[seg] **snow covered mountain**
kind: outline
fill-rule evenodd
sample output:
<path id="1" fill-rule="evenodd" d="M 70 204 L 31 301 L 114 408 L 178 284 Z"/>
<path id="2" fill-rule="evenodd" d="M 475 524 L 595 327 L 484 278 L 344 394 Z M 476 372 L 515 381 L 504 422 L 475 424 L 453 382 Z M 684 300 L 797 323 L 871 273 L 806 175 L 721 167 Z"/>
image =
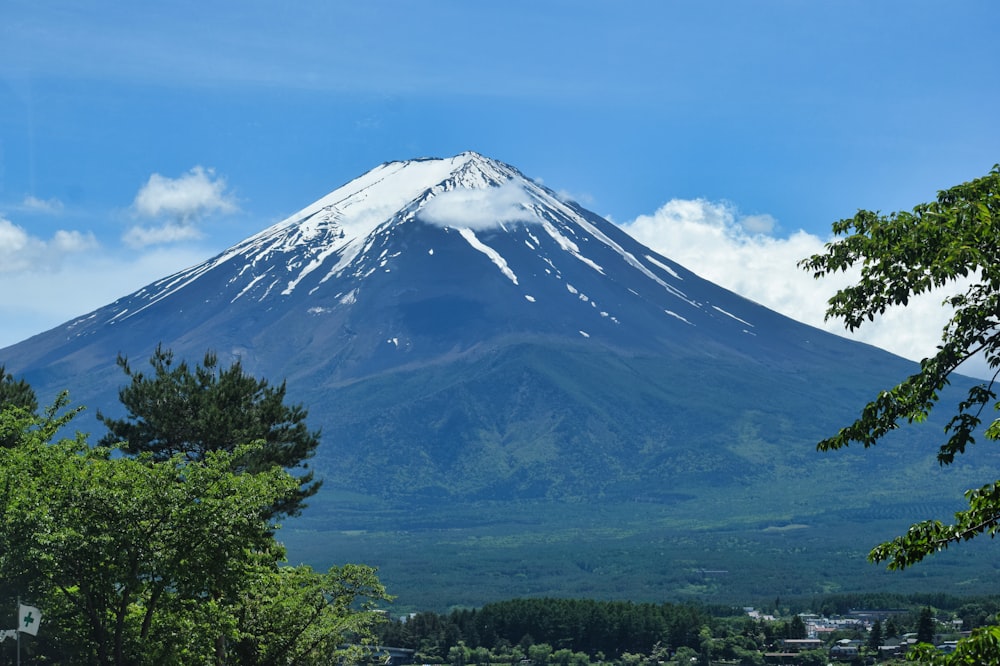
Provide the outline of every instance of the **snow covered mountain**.
<path id="1" fill-rule="evenodd" d="M 458 513 L 484 538 L 519 531 L 510 525 L 527 507 L 542 530 L 666 529 L 666 516 L 686 529 L 762 529 L 775 524 L 821 524 L 852 510 L 859 530 L 876 492 L 940 507 L 940 498 L 961 495 L 930 483 L 926 490 L 911 481 L 935 467 L 933 446 L 902 456 L 890 446 L 881 447 L 859 466 L 853 454 L 819 457 L 813 443 L 843 425 L 873 393 L 905 376 L 914 366 L 887 353 L 807 327 L 719 287 L 645 247 L 606 220 L 496 161 L 470 151 L 450 158 L 386 162 L 284 220 L 194 267 L 163 278 L 113 303 L 0 352 L 0 364 L 31 382 L 45 400 L 67 387 L 75 401 L 115 415 L 119 352 L 139 362 L 159 343 L 193 362 L 212 349 L 224 364 L 238 358 L 249 372 L 276 381 L 287 379 L 290 398 L 308 407 L 310 426 L 323 428 L 323 441 L 312 466 L 326 483 L 304 518 L 299 551 L 321 562 L 334 550 L 354 559 L 379 560 L 403 590 L 427 573 L 396 560 L 380 561 L 389 545 L 343 539 L 344 530 L 405 530 L 410 541 L 418 525 L 453 526 Z M 590 548 L 616 548 L 616 537 L 593 538 Z M 784 571 L 767 594 L 777 593 L 790 575 Z M 440 581 L 469 593 L 471 582 Z M 550 557 L 572 557 L 573 543 Z M 845 542 L 857 547 L 855 530 Z"/>
<path id="2" fill-rule="evenodd" d="M 779 395 L 788 394 L 783 409 L 795 408 L 803 384 L 820 391 L 832 368 L 851 374 L 843 360 L 855 358 L 865 377 L 880 366 L 901 374 L 905 361 L 802 325 L 715 285 L 635 241 L 616 226 L 522 175 L 517 169 L 470 151 L 450 158 L 390 162 L 377 167 L 284 220 L 200 264 L 164 278 L 110 304 L 0 353 L 9 370 L 52 393 L 68 387 L 79 402 L 113 408 L 120 373 L 113 363 L 118 353 L 141 360 L 160 342 L 185 358 L 198 359 L 210 348 L 224 362 L 239 359 L 249 372 L 277 380 L 286 377 L 291 391 L 330 436 L 316 462 L 350 461 L 330 468 L 334 483 L 362 492 L 397 493 L 381 465 L 387 453 L 409 480 L 406 492 L 470 496 L 580 495 L 642 479 L 632 468 L 656 469 L 703 437 L 716 437 L 709 415 L 734 387 L 743 386 L 735 403 L 739 410 L 771 409 Z M 539 452 L 517 439 L 548 442 L 545 466 L 531 467 Z M 746 474 L 720 459 L 706 474 Z M 483 437 L 496 439 L 500 448 L 482 460 Z M 622 470 L 608 478 L 595 478 L 596 470 Z M 559 480 L 549 479 L 550 466 L 560 467 Z M 666 444 L 678 432 L 688 433 L 682 441 Z M 598 469 L 582 460 L 604 460 Z"/>
<path id="3" fill-rule="evenodd" d="M 825 337 L 701 279 L 684 268 L 637 243 L 612 224 L 530 180 L 509 166 L 471 152 L 449 158 L 386 163 L 350 182 L 292 216 L 199 265 L 170 276 L 43 335 L 44 343 L 20 346 L 11 365 L 33 368 L 56 347 L 71 355 L 92 347 L 99 355 L 107 339 L 124 349 L 149 348 L 158 341 L 196 349 L 207 344 L 252 366 L 276 355 L 313 350 L 330 358 L 324 363 L 328 381 L 361 377 L 374 370 L 427 361 L 442 353 L 467 351 L 500 338 L 529 334 L 562 336 L 614 348 L 655 351 L 678 345 L 694 345 L 692 352 L 718 353 L 723 349 L 776 357 Z"/>

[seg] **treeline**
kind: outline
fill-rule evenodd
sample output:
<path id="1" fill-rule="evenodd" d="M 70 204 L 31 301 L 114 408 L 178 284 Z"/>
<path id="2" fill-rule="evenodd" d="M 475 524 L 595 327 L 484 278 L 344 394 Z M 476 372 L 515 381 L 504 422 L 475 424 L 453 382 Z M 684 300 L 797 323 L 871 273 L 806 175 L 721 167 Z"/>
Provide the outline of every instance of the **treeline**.
<path id="1" fill-rule="evenodd" d="M 488 604 L 479 609 L 453 611 L 448 614 L 422 612 L 384 624 L 378 628 L 380 643 L 417 650 L 417 662 L 512 661 L 527 657 L 537 663 L 586 661 L 582 658 L 618 659 L 627 654 L 651 655 L 658 650 L 670 655 L 682 647 L 701 652 L 706 636 L 732 634 L 721 615 L 737 616 L 738 609 L 711 609 L 703 606 L 568 599 L 539 598 L 503 601 Z M 773 630 L 789 638 L 789 627 L 780 624 Z M 456 649 L 470 651 L 467 660 L 455 655 Z M 560 652 L 565 658 L 552 658 Z"/>
<path id="2" fill-rule="evenodd" d="M 880 638 L 898 638 L 907 632 L 919 632 L 921 617 L 932 623 L 932 608 L 939 632 L 956 630 L 951 620 L 962 619 L 964 631 L 995 623 L 1000 609 L 1000 597 L 964 598 L 941 594 L 846 594 L 811 599 L 776 600 L 758 605 L 763 611 L 785 619 L 767 621 L 751 618 L 741 608 L 690 604 L 662 604 L 553 598 L 519 599 L 490 603 L 478 609 L 463 609 L 446 613 L 422 612 L 384 623 L 376 629 L 379 644 L 413 649 L 415 663 L 445 663 L 457 666 L 518 663 L 528 659 L 536 666 L 584 666 L 594 663 L 611 663 L 626 666 L 646 664 L 690 664 L 693 657 L 703 663 L 718 660 L 744 664 L 764 664 L 763 652 L 781 648 L 782 639 L 806 638 L 806 627 L 799 613 L 813 612 L 832 617 L 848 615 L 854 609 L 891 609 L 904 611 L 879 624 L 876 634 L 857 627 L 838 630 L 827 637 L 828 644 L 844 638 L 866 643 L 869 654 L 877 654 Z M 827 647 L 798 654 L 801 664 L 828 664 Z"/>
<path id="3" fill-rule="evenodd" d="M 846 615 L 852 611 L 863 609 L 915 609 L 925 607 L 931 607 L 941 611 L 950 612 L 963 621 L 965 630 L 984 625 L 987 617 L 1000 613 L 1000 596 L 984 596 L 974 597 L 950 595 L 945 593 L 929 592 L 910 594 L 874 593 L 846 593 L 817 597 L 810 600 L 799 600 L 788 603 L 784 610 L 791 612 L 813 612 L 827 616 Z"/>

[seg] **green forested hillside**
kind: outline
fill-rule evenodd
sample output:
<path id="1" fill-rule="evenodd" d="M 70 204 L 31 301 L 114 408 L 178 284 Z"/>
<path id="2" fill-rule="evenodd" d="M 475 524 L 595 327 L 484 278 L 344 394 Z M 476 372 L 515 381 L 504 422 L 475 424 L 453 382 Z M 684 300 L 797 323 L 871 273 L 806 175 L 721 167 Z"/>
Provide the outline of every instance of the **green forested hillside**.
<path id="1" fill-rule="evenodd" d="M 819 454 L 814 443 L 847 420 L 880 385 L 911 366 L 878 352 L 825 377 L 807 365 L 764 374 L 754 359 L 744 359 L 735 374 L 731 364 L 588 352 L 574 346 L 515 345 L 436 366 L 389 374 L 324 392 L 332 422 L 324 428 L 324 454 L 313 463 L 325 485 L 307 516 L 289 522 L 284 536 L 294 558 L 324 563 L 346 558 L 378 564 L 386 582 L 401 598 L 439 610 L 520 595 L 584 594 L 611 599 L 739 601 L 748 597 L 872 590 L 996 590 L 995 567 L 973 553 L 955 553 L 903 575 L 890 575 L 864 561 L 869 548 L 914 521 L 931 515 L 946 518 L 955 510 L 954 500 L 987 469 L 1000 470 L 995 452 L 983 450 L 947 469 L 940 469 L 934 454 L 944 424 L 936 419 L 905 429 L 874 449 Z"/>

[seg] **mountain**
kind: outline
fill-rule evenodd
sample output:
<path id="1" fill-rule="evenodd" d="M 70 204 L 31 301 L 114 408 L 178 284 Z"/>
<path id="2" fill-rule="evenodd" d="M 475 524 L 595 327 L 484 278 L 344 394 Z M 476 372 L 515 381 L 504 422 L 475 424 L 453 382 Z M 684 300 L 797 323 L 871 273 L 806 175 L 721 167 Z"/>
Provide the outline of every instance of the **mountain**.
<path id="1" fill-rule="evenodd" d="M 30 381 L 44 398 L 68 387 L 76 401 L 115 415 L 119 353 L 141 360 L 159 343 L 194 361 L 211 348 L 223 363 L 238 359 L 255 375 L 288 382 L 290 398 L 309 407 L 310 425 L 323 427 L 324 439 L 313 466 L 326 483 L 305 514 L 285 527 L 291 557 L 322 565 L 353 558 L 380 565 L 390 589 L 416 605 L 472 604 L 515 594 L 563 594 L 650 598 L 687 595 L 719 599 L 906 584 L 906 577 L 887 578 L 863 565 L 864 549 L 928 512 L 946 517 L 961 491 L 999 461 L 988 451 L 943 472 L 936 468 L 933 441 L 942 424 L 912 430 L 871 451 L 817 455 L 813 443 L 848 422 L 866 400 L 914 370 L 913 364 L 882 351 L 805 326 L 719 287 L 632 239 L 619 228 L 504 164 L 472 152 L 453 157 L 385 163 L 206 262 L 160 280 L 95 311 L 1 351 L 0 363 Z M 951 585 L 956 572 L 976 589 L 996 585 L 977 559 L 958 555 L 929 579 Z"/>

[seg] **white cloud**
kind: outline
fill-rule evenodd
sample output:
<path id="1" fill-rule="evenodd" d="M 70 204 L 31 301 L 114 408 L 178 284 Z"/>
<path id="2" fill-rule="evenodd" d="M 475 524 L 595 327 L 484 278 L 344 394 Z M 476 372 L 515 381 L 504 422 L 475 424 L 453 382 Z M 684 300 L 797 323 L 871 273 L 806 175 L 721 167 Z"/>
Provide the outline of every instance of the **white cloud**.
<path id="1" fill-rule="evenodd" d="M 838 290 L 855 280 L 858 273 L 843 273 L 817 280 L 796 265 L 799 260 L 824 251 L 824 246 L 831 238 L 823 239 L 800 230 L 785 238 L 776 238 L 761 232 L 776 228 L 776 221 L 768 215 L 742 216 L 736 207 L 728 203 L 702 200 L 674 200 L 668 202 L 653 214 L 641 216 L 620 226 L 636 239 L 709 280 L 799 321 L 883 348 L 910 359 L 919 360 L 934 353 L 950 313 L 942 304 L 943 293 L 926 294 L 912 299 L 906 307 L 894 309 L 850 334 L 839 320 L 823 321 L 828 299 Z M 964 372 L 983 374 L 983 367 L 967 367 Z"/>
<path id="2" fill-rule="evenodd" d="M 233 195 L 227 192 L 225 178 L 215 176 L 214 170 L 196 166 L 187 173 L 174 179 L 154 173 L 138 192 L 132 206 L 134 213 L 138 216 L 148 218 L 170 218 L 161 224 L 148 226 L 135 226 L 127 230 L 123 237 L 124 242 L 134 248 L 193 239 L 202 237 L 197 225 L 206 216 L 219 213 L 223 214 L 238 211 L 238 206 Z"/>
<path id="3" fill-rule="evenodd" d="M 198 223 L 207 215 L 237 211 L 235 199 L 226 190 L 225 181 L 210 170 L 198 166 L 175 180 L 154 173 L 136 195 L 132 210 L 137 217 L 152 218 L 127 230 L 122 239 L 133 250 L 120 252 L 100 245 L 92 233 L 67 230 L 55 231 L 49 239 L 34 235 L 22 227 L 0 216 L 0 348 L 12 344 L 111 302 L 138 287 L 204 260 L 204 247 L 171 248 L 167 244 L 204 237 Z M 21 207 L 32 212 L 57 212 L 61 206 L 56 199 L 45 201 L 27 197 Z"/>
<path id="4" fill-rule="evenodd" d="M 30 234 L 23 228 L 4 218 L 0 218 L 0 274 L 25 272 L 32 273 L 49 270 L 60 265 L 66 256 L 72 254 L 96 248 L 98 244 L 93 234 L 62 230 L 57 231 L 49 241 Z"/>
<path id="5" fill-rule="evenodd" d="M 3 218 L 0 218 L 0 254 L 4 260 L 0 266 L 9 266 L 32 242 L 41 242 L 37 239 L 32 239 L 24 229 Z"/>
<path id="6" fill-rule="evenodd" d="M 98 248 L 99 244 L 97 240 L 93 234 L 89 232 L 85 233 L 73 230 L 57 230 L 48 246 L 60 256 L 72 253 L 81 252 Z"/>
<path id="7" fill-rule="evenodd" d="M 134 201 L 134 208 L 140 215 L 151 217 L 166 215 L 188 220 L 215 212 L 232 212 L 238 209 L 230 194 L 225 193 L 225 179 L 215 177 L 214 170 L 196 166 L 187 173 L 175 179 L 168 178 L 156 173 L 152 174 L 146 184 L 141 188 Z"/>
<path id="8" fill-rule="evenodd" d="M 30 234 L 23 228 L 4 218 L 0 218 L 0 347 L 12 344 L 66 320 L 72 313 L 67 312 L 67 307 L 82 308 L 95 298 L 101 298 L 111 285 L 123 285 L 112 269 L 99 275 L 86 269 L 92 263 L 99 245 L 93 234 L 63 230 L 56 231 L 49 240 Z"/>
<path id="9" fill-rule="evenodd" d="M 203 235 L 195 225 L 171 222 L 162 225 L 150 227 L 140 226 L 134 226 L 127 230 L 122 238 L 123 242 L 131 248 L 141 248 L 151 245 L 164 244 L 201 238 Z"/>
<path id="10" fill-rule="evenodd" d="M 771 215 L 765 214 L 759 214 L 742 217 L 739 222 L 742 227 L 748 232 L 764 234 L 769 234 L 774 233 L 777 229 L 777 221 Z"/>
<path id="11" fill-rule="evenodd" d="M 135 253 L 85 252 L 46 271 L 0 272 L 0 348 L 6 347 L 110 303 L 140 287 L 204 260 L 205 248 L 191 248 L 186 246 Z M 0 235 L 0 248 L 4 246 L 4 236 Z M 5 266 L 4 258 L 0 258 L 0 266 Z M 0 234 L 5 227 L 0 223 Z"/>
<path id="12" fill-rule="evenodd" d="M 445 192 L 430 199 L 421 209 L 419 215 L 420 219 L 428 223 L 443 227 L 468 228 L 473 230 L 488 229 L 507 222 L 539 222 L 530 207 L 531 201 L 524 189 L 514 183 L 506 183 L 500 186 L 480 189 L 462 188 Z"/>
<path id="13" fill-rule="evenodd" d="M 45 200 L 29 195 L 22 201 L 22 208 L 29 211 L 44 213 L 56 213 L 61 211 L 64 207 L 61 201 L 57 198 L 53 198 Z"/>

